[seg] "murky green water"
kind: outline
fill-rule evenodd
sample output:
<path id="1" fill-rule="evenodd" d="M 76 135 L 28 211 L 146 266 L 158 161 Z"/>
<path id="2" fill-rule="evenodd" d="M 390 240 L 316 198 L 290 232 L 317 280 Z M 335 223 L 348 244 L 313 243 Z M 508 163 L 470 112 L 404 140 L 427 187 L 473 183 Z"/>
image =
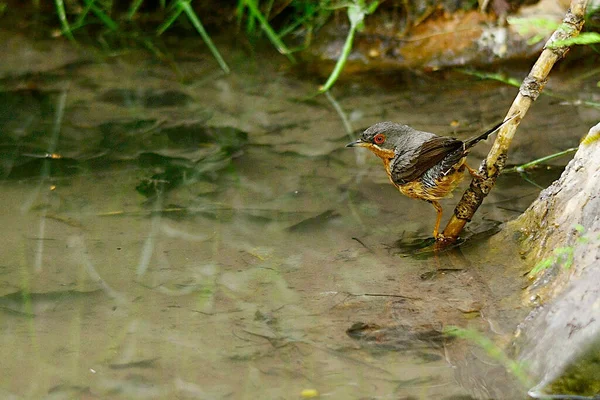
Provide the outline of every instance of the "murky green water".
<path id="1" fill-rule="evenodd" d="M 138 55 L 99 62 L 76 63 L 45 73 L 2 80 L 1 104 L 2 150 L 1 215 L 0 314 L 3 369 L 0 379 L 2 395 L 30 398 L 301 398 L 303 389 L 315 389 L 325 398 L 454 399 L 511 397 L 524 390 L 477 346 L 440 335 L 446 325 L 470 326 L 504 342 L 510 336 L 517 320 L 528 311 L 519 309 L 522 270 L 509 249 L 489 249 L 484 238 L 469 240 L 460 252 L 407 256 L 407 245 L 428 237 L 436 215 L 431 205 L 402 197 L 388 182 L 379 161 L 371 154 L 342 147 L 351 139 L 345 130 L 343 118 L 354 131 L 386 118 L 404 122 L 421 129 L 467 137 L 492 125 L 502 117 L 517 90 L 483 83 L 450 83 L 439 80 L 367 81 L 341 84 L 333 91 L 337 106 L 323 96 L 302 101 L 317 85 L 280 70 L 277 59 L 250 59 L 241 53 L 230 53 L 237 66 L 229 77 L 221 74 L 210 59 L 186 58 L 178 64 L 186 80 L 164 65 Z M 545 136 L 557 120 L 583 132 L 586 123 L 541 98 L 513 152 L 517 163 L 571 146 L 578 136 L 544 139 L 531 148 L 531 142 Z M 472 232 L 486 232 L 525 209 L 539 190 L 516 175 L 506 175 L 469 226 Z M 558 172 L 532 177 L 544 186 Z M 457 198 L 444 201 L 447 219 Z M 474 166 L 490 143 L 474 151 Z M 544 121 L 550 127 L 540 132 L 535 121 Z"/>

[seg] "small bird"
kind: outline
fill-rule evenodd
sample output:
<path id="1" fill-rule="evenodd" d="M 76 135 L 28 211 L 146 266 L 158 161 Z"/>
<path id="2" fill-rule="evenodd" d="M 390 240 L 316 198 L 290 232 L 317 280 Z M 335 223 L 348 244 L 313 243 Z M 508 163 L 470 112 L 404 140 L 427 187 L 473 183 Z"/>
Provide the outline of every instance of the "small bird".
<path id="1" fill-rule="evenodd" d="M 346 145 L 346 147 L 366 147 L 383 160 L 384 167 L 390 180 L 399 190 L 403 194 L 409 197 L 423 200 L 432 204 L 436 210 L 437 217 L 433 233 L 434 238 L 440 238 L 439 229 L 442 216 L 442 209 L 439 200 L 450 195 L 464 177 L 465 167 L 472 176 L 479 176 L 477 172 L 466 164 L 466 157 L 472 147 L 480 141 L 485 139 L 515 117 L 511 117 L 482 134 L 463 141 L 454 138 L 438 136 L 432 133 L 417 130 L 405 125 L 392 122 L 380 122 L 370 127 L 364 131 L 359 139 Z"/>

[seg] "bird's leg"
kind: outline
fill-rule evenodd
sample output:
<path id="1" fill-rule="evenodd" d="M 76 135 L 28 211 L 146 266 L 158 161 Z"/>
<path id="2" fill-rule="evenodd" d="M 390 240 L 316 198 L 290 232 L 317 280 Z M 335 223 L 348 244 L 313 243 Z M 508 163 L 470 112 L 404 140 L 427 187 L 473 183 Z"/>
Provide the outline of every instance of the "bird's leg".
<path id="1" fill-rule="evenodd" d="M 442 217 L 442 207 L 439 202 L 433 200 L 429 200 L 429 202 L 433 205 L 436 210 L 437 214 L 437 217 L 433 233 L 434 238 L 437 239 L 439 234 L 439 229 Z"/>
<path id="2" fill-rule="evenodd" d="M 465 162 L 463 165 L 464 165 L 472 177 L 480 179 L 482 180 L 486 178 L 482 175 L 476 170 L 472 168 Z"/>

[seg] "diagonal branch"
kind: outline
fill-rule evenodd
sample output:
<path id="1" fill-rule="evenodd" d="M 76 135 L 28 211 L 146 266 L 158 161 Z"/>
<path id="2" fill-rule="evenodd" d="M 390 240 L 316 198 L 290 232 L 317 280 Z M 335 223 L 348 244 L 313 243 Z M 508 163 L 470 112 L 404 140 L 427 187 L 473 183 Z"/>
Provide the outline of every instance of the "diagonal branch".
<path id="1" fill-rule="evenodd" d="M 569 47 L 560 45 L 563 40 L 577 37 L 584 23 L 584 18 L 588 0 L 572 0 L 563 22 L 547 42 L 542 53 L 521 86 L 518 94 L 508 112 L 506 119 L 516 115 L 518 116 L 502 127 L 487 157 L 482 163 L 479 170 L 481 176 L 473 179 L 470 186 L 464 193 L 443 233 L 442 241 L 455 241 L 464 226 L 469 222 L 476 211 L 495 184 L 497 178 L 505 165 L 509 146 L 520 122 L 545 86 L 548 74 L 556 62 L 565 56 Z"/>

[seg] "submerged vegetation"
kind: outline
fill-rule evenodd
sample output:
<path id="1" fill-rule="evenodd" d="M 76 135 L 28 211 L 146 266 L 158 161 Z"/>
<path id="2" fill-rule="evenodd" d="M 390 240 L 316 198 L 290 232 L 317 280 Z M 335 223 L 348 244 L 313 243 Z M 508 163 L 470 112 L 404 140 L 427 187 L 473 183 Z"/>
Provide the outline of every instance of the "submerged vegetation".
<path id="1" fill-rule="evenodd" d="M 534 383 L 527 370 L 527 366 L 512 359 L 507 355 L 503 349 L 499 347 L 488 337 L 473 329 L 465 329 L 454 326 L 449 326 L 444 330 L 447 335 L 463 339 L 475 344 L 484 350 L 487 355 L 493 360 L 498 362 L 525 387 L 531 387 Z"/>
<path id="2" fill-rule="evenodd" d="M 597 340 L 577 354 L 562 374 L 545 387 L 533 386 L 535 381 L 526 362 L 515 361 L 500 347 L 494 343 L 491 339 L 474 329 L 466 329 L 453 326 L 449 326 L 444 330 L 447 335 L 465 340 L 480 347 L 490 358 L 504 367 L 508 373 L 516 379 L 524 388 L 528 388 L 529 397 L 540 399 L 596 399 L 596 395 L 600 392 L 600 381 L 593 378 L 599 376 L 600 366 L 600 341 Z"/>

